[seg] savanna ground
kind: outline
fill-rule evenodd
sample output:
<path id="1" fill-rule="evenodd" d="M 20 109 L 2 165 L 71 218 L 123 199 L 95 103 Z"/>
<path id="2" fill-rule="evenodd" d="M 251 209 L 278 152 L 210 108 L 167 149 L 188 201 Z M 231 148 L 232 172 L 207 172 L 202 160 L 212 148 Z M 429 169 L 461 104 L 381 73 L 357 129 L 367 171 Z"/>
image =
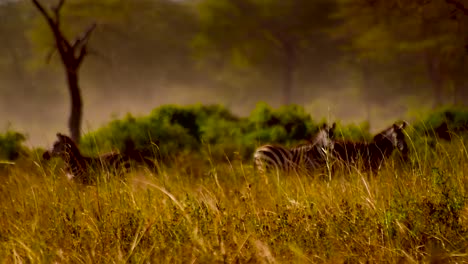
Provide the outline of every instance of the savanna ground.
<path id="1" fill-rule="evenodd" d="M 15 165 L 3 165 L 0 189 L 0 259 L 2 263 L 203 263 L 383 263 L 459 263 L 468 262 L 467 160 L 468 154 L 464 139 L 456 138 L 450 142 L 439 141 L 433 147 L 423 143 L 417 151 L 412 148 L 410 164 L 403 164 L 391 159 L 378 176 L 370 177 L 356 170 L 348 174 L 336 173 L 331 177 L 281 176 L 279 184 L 273 174 L 269 176 L 268 183 L 254 171 L 251 163 L 234 160 L 224 162 L 212 161 L 209 155 L 179 157 L 156 173 L 144 168 L 135 168 L 125 176 L 125 181 L 115 177 L 101 181 L 95 186 L 82 186 L 67 180 L 60 169 L 60 163 L 44 164 L 39 159 L 18 161 Z"/>

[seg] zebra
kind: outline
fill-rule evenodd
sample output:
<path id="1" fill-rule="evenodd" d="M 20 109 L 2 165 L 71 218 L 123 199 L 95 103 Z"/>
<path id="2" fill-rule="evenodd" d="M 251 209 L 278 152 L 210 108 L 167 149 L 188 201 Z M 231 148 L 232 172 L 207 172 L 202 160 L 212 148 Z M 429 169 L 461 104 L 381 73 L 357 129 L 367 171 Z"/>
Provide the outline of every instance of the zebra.
<path id="1" fill-rule="evenodd" d="M 158 166 L 155 162 L 148 158 L 144 155 L 144 151 L 137 149 L 134 141 L 131 137 L 127 137 L 124 141 L 124 146 L 122 150 L 123 155 L 127 156 L 128 158 L 129 159 L 137 163 L 145 165 L 147 168 L 154 172 L 157 172 L 159 167 Z M 158 139 L 154 142 L 159 145 L 159 143 Z"/>
<path id="2" fill-rule="evenodd" d="M 292 173 L 300 173 L 302 172 L 309 173 L 325 167 L 327 160 L 329 151 L 333 148 L 333 143 L 334 131 L 336 127 L 336 122 L 332 126 L 324 124 L 309 143 L 299 145 L 292 148 L 288 148 L 278 145 L 269 144 L 258 147 L 255 151 L 253 156 L 255 169 L 263 175 L 269 170 L 274 168 L 277 174 L 278 179 L 279 181 L 279 172 Z"/>
<path id="3" fill-rule="evenodd" d="M 398 149 L 401 153 L 404 160 L 408 160 L 409 149 L 405 139 L 404 129 L 408 124 L 405 120 L 400 124 L 394 123 L 393 125 L 374 136 L 372 142 L 355 142 L 347 140 L 335 140 L 332 153 L 332 156 L 346 166 L 355 165 L 361 165 L 365 170 L 369 170 L 376 174 L 380 169 L 384 163 L 385 160 L 389 158 L 395 149 Z"/>
<path id="4" fill-rule="evenodd" d="M 128 171 L 130 167 L 129 157 L 116 152 L 112 152 L 101 155 L 97 157 L 91 157 L 82 155 L 76 143 L 69 137 L 60 133 L 56 133 L 58 140 L 54 143 L 52 149 L 44 152 L 42 156 L 46 161 L 53 157 L 60 157 L 65 162 L 66 166 L 65 170 L 67 177 L 85 185 L 95 184 L 96 180 L 96 174 L 103 169 L 108 169 L 116 173 L 121 173 L 122 171 Z"/>

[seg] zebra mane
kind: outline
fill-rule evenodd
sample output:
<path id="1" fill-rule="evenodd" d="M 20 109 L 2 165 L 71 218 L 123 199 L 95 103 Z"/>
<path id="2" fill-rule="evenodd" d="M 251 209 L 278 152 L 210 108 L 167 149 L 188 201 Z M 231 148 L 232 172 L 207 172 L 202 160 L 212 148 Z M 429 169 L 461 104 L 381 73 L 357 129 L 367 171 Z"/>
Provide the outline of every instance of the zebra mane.
<path id="1" fill-rule="evenodd" d="M 336 123 L 333 123 L 331 127 L 326 123 L 319 128 L 319 130 L 313 137 L 309 142 L 308 144 L 314 146 L 319 144 L 320 145 L 326 145 L 325 141 L 329 140 L 333 140 L 332 137 L 334 137 L 334 131 L 336 127 Z"/>
<path id="2" fill-rule="evenodd" d="M 334 122 L 332 126 L 330 126 L 326 123 L 320 127 L 318 132 L 313 136 L 313 138 L 304 143 L 294 146 L 293 149 L 307 151 L 312 151 L 317 149 L 326 152 L 326 150 L 332 142 L 335 128 L 336 128 L 336 122 L 335 124 Z"/>
<path id="3" fill-rule="evenodd" d="M 74 141 L 74 140 L 69 137 L 66 135 L 59 133 L 57 133 L 57 137 L 58 137 L 60 143 L 65 144 L 69 146 L 70 150 L 74 155 L 83 156 L 80 151 L 77 145 Z"/>
<path id="4" fill-rule="evenodd" d="M 306 151 L 309 150 L 313 149 L 317 144 L 317 142 L 315 143 L 309 142 L 307 143 L 303 143 L 296 145 L 291 149 L 301 149 Z"/>
<path id="5" fill-rule="evenodd" d="M 388 139 L 389 135 L 389 134 L 403 130 L 408 124 L 406 121 L 404 121 L 399 125 L 396 123 L 380 132 L 373 137 L 373 142 L 378 142 L 384 139 Z"/>

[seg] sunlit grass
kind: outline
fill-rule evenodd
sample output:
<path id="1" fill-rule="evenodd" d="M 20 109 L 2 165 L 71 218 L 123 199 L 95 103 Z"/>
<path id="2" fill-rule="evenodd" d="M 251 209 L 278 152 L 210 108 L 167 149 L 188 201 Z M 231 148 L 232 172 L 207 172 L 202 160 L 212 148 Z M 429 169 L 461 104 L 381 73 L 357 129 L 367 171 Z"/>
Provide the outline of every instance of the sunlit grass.
<path id="1" fill-rule="evenodd" d="M 270 175 L 268 183 L 253 171 L 252 164 L 233 160 L 223 162 L 210 160 L 209 156 L 199 158 L 185 157 L 174 161 L 171 166 L 162 166 L 158 174 L 142 168 L 132 170 L 123 181 L 117 178 L 102 180 L 95 186 L 82 186 L 69 181 L 62 175 L 58 165 L 45 166 L 29 161 L 19 162 L 2 173 L 0 192 L 0 260 L 4 263 L 21 262 L 44 263 L 84 262 L 179 263 L 249 262 L 258 263 L 348 263 L 371 262 L 410 263 L 435 261 L 448 262 L 462 262 L 467 260 L 468 219 L 466 162 L 468 155 L 462 139 L 456 139 L 451 143 L 437 142 L 433 148 L 426 144 L 411 153 L 411 165 L 390 160 L 378 176 L 372 177 L 355 170 L 351 174 L 333 174 L 331 180 L 326 177 L 308 177 L 293 175 L 282 177 L 278 183 L 275 175 Z"/>

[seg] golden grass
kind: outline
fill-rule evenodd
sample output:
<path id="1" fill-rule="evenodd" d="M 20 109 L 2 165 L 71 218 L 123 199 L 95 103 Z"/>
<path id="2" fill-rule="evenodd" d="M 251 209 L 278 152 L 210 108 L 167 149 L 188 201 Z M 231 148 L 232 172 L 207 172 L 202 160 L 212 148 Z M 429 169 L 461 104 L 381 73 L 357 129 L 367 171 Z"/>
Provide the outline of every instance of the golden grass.
<path id="1" fill-rule="evenodd" d="M 2 172 L 0 190 L 0 262 L 5 263 L 188 263 L 410 263 L 457 263 L 468 262 L 468 206 L 466 202 L 468 181 L 466 161 L 468 156 L 462 140 L 451 143 L 438 143 L 435 148 L 423 147 L 412 154 L 412 163 L 406 166 L 390 160 L 379 176 L 369 178 L 358 171 L 345 175 L 335 174 L 331 181 L 318 177 L 282 176 L 279 185 L 272 174 L 268 184 L 253 171 L 252 164 L 242 164 L 238 161 L 210 164 L 208 156 L 205 163 L 185 161 L 170 167 L 163 167 L 157 175 L 144 169 L 136 169 L 129 173 L 125 182 L 115 179 L 100 182 L 95 186 L 81 186 L 65 179 L 58 169 L 29 161 L 20 162 Z"/>

